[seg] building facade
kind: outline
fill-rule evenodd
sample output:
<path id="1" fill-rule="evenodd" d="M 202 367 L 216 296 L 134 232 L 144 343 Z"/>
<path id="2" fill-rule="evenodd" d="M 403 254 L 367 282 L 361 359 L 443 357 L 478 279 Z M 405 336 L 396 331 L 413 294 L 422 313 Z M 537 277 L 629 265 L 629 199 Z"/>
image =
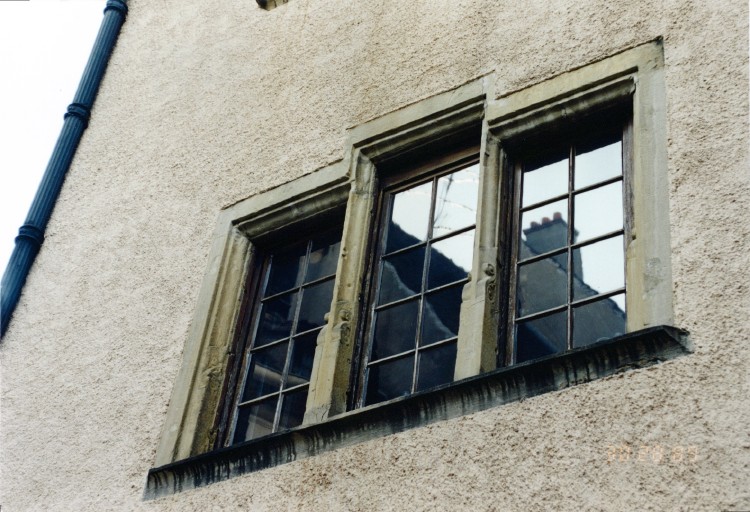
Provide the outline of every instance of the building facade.
<path id="1" fill-rule="evenodd" d="M 326 0 L 179 2 L 133 0 L 39 252 L 0 346 L 0 506 L 6 510 L 743 510 L 750 508 L 750 375 L 749 202 L 748 4 L 741 2 L 555 0 L 515 3 L 486 0 Z"/>

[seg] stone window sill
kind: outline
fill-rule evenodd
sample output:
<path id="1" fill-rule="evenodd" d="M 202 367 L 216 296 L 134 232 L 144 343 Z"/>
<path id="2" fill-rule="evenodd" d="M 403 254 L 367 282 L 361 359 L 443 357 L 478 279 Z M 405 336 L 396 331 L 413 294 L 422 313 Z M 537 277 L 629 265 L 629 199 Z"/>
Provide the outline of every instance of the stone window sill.
<path id="1" fill-rule="evenodd" d="M 153 499 L 279 465 L 398 432 L 461 416 L 605 377 L 631 369 L 647 367 L 691 352 L 686 331 L 670 326 L 656 326 L 567 352 L 508 367 L 465 379 L 434 389 L 348 412 L 317 424 L 306 425 L 154 468 L 149 471 L 144 499 Z"/>

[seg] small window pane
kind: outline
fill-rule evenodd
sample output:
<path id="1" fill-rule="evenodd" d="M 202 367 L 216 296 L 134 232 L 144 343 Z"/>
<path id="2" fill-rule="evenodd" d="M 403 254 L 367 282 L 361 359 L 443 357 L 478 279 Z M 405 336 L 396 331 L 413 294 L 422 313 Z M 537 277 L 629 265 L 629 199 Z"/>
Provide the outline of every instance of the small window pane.
<path id="1" fill-rule="evenodd" d="M 367 405 L 380 402 L 401 396 L 408 395 L 411 391 L 414 368 L 414 354 L 404 358 L 398 359 L 370 367 L 369 370 L 366 401 Z"/>
<path id="2" fill-rule="evenodd" d="M 532 166 L 525 170 L 523 177 L 522 207 L 529 206 L 534 204 L 568 192 L 568 159 L 566 155 L 551 163 L 546 162 L 540 165 Z"/>
<path id="3" fill-rule="evenodd" d="M 262 305 L 260 315 L 258 329 L 255 339 L 254 346 L 257 347 L 289 336 L 291 331 L 295 310 L 298 293 L 291 293 L 267 301 Z"/>
<path id="4" fill-rule="evenodd" d="M 567 254 L 564 253 L 529 264 L 520 265 L 518 270 L 517 291 L 517 318 L 549 309 L 567 303 L 568 297 L 567 274 Z"/>
<path id="5" fill-rule="evenodd" d="M 459 318 L 463 285 L 457 285 L 425 296 L 422 321 L 422 329 L 420 345 L 427 345 L 439 341 L 458 336 Z"/>
<path id="6" fill-rule="evenodd" d="M 331 279 L 303 289 L 302 294 L 302 300 L 295 332 L 304 332 L 308 330 L 322 326 L 324 323 L 324 316 L 330 311 L 334 283 L 334 279 Z"/>
<path id="7" fill-rule="evenodd" d="M 308 393 L 308 388 L 303 389 L 283 395 L 281 413 L 278 428 L 280 430 L 292 428 L 300 425 L 303 420 L 306 406 L 306 402 Z"/>
<path id="8" fill-rule="evenodd" d="M 622 235 L 581 247 L 573 251 L 574 280 L 573 284 L 574 300 L 576 300 L 621 288 L 625 286 L 623 236 Z"/>
<path id="9" fill-rule="evenodd" d="M 309 381 L 312 369 L 318 335 L 320 330 L 296 337 L 295 336 L 293 343 L 291 358 L 286 387 L 289 388 Z"/>
<path id="10" fill-rule="evenodd" d="M 250 370 L 247 378 L 242 396 L 242 401 L 247 401 L 256 398 L 278 391 L 281 387 L 283 371 L 286 363 L 288 343 L 281 343 L 272 347 L 262 349 L 252 353 Z"/>
<path id="11" fill-rule="evenodd" d="M 304 263 L 306 252 L 307 244 L 301 244 L 277 252 L 272 256 L 269 277 L 264 296 L 269 296 L 295 287 L 301 282 L 304 271 Z"/>
<path id="12" fill-rule="evenodd" d="M 576 189 L 582 188 L 622 174 L 622 143 L 618 142 L 583 153 L 576 156 L 574 173 L 575 173 L 574 185 Z"/>
<path id="13" fill-rule="evenodd" d="M 387 308 L 376 313 L 375 331 L 371 356 L 370 360 L 373 361 L 415 348 L 416 342 L 416 329 L 419 300 L 412 300 L 403 304 Z"/>
<path id="14" fill-rule="evenodd" d="M 305 278 L 305 282 L 310 282 L 328 276 L 335 274 L 340 250 L 340 245 L 341 235 L 340 230 L 314 240 L 312 245 L 307 272 Z"/>
<path id="15" fill-rule="evenodd" d="M 269 434 L 273 431 L 273 426 L 278 398 L 274 397 L 252 405 L 240 407 L 238 411 L 237 420 L 233 442 L 237 443 L 256 438 Z"/>
<path id="16" fill-rule="evenodd" d="M 574 227 L 577 235 L 576 241 L 584 241 L 623 228 L 622 187 L 622 181 L 618 182 L 574 196 Z"/>
<path id="17" fill-rule="evenodd" d="M 567 347 L 567 312 L 564 311 L 537 319 L 518 323 L 515 331 L 516 345 L 516 359 L 518 363 L 565 351 Z"/>
<path id="18" fill-rule="evenodd" d="M 620 294 L 613 297 L 580 306 L 573 309 L 573 348 L 584 346 L 624 334 L 626 330 L 626 314 L 621 305 L 624 300 L 624 294 Z"/>
<path id="19" fill-rule="evenodd" d="M 426 240 L 428 229 L 432 189 L 432 181 L 424 184 L 393 194 L 393 206 L 387 231 L 386 253 L 402 248 L 407 247 Z"/>
<path id="20" fill-rule="evenodd" d="M 564 199 L 544 206 L 527 211 L 522 213 L 522 231 L 521 236 L 522 240 L 519 246 L 519 259 L 522 260 L 532 256 L 541 254 L 567 246 L 568 240 L 568 200 Z"/>
<path id="21" fill-rule="evenodd" d="M 456 235 L 432 244 L 430 250 L 430 259 L 428 277 L 428 289 L 430 289 L 450 283 L 466 279 L 471 269 L 473 255 L 474 237 L 475 230 L 472 230 Z"/>
<path id="22" fill-rule="evenodd" d="M 383 304 L 411 296 L 421 292 L 425 252 L 425 247 L 421 246 L 395 255 L 384 258 L 383 263 L 378 304 Z"/>
<path id="23" fill-rule="evenodd" d="M 479 165 L 476 164 L 468 168 L 449 174 L 438 179 L 436 201 L 433 218 L 433 237 L 445 235 L 455 230 L 467 227 L 476 223 L 477 200 L 479 179 Z"/>
<path id="24" fill-rule="evenodd" d="M 417 384 L 418 391 L 432 388 L 444 384 L 449 383 L 453 381 L 455 366 L 457 347 L 456 342 L 451 342 L 437 347 L 420 351 Z"/>

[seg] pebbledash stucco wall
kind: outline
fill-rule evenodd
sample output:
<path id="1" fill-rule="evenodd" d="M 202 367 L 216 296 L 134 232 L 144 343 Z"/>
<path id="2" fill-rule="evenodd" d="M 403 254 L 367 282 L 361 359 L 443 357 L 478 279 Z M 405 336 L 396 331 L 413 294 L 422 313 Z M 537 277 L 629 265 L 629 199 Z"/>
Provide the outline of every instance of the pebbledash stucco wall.
<path id="1" fill-rule="evenodd" d="M 742 0 L 633 0 L 614 2 L 607 0 L 295 0 L 267 12 L 250 0 L 131 0 L 129 13 L 83 139 L 15 315 L 0 348 L 0 507 L 10 512 L 29 510 L 736 510 L 750 510 L 750 289 L 750 194 L 748 162 L 748 5 Z M 497 97 L 662 36 L 664 42 L 674 314 L 676 326 L 689 330 L 695 353 L 665 363 L 371 441 L 156 500 L 141 501 L 147 472 L 152 465 L 207 262 L 212 231 L 221 208 L 344 158 L 346 129 L 492 73 Z"/>

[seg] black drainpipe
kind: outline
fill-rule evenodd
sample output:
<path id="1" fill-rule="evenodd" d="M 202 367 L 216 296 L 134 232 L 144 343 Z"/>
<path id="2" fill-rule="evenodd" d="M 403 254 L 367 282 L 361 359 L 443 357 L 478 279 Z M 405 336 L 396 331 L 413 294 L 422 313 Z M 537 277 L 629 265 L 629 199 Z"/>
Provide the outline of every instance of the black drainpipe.
<path id="1" fill-rule="evenodd" d="M 105 8 L 102 23 L 87 64 L 72 103 L 68 107 L 64 119 L 64 124 L 24 224 L 19 230 L 14 249 L 0 284 L 0 335 L 4 335 L 31 267 L 44 239 L 45 230 L 83 132 L 88 124 L 92 107 L 121 27 L 124 22 L 128 10 L 126 0 L 108 0 Z"/>

